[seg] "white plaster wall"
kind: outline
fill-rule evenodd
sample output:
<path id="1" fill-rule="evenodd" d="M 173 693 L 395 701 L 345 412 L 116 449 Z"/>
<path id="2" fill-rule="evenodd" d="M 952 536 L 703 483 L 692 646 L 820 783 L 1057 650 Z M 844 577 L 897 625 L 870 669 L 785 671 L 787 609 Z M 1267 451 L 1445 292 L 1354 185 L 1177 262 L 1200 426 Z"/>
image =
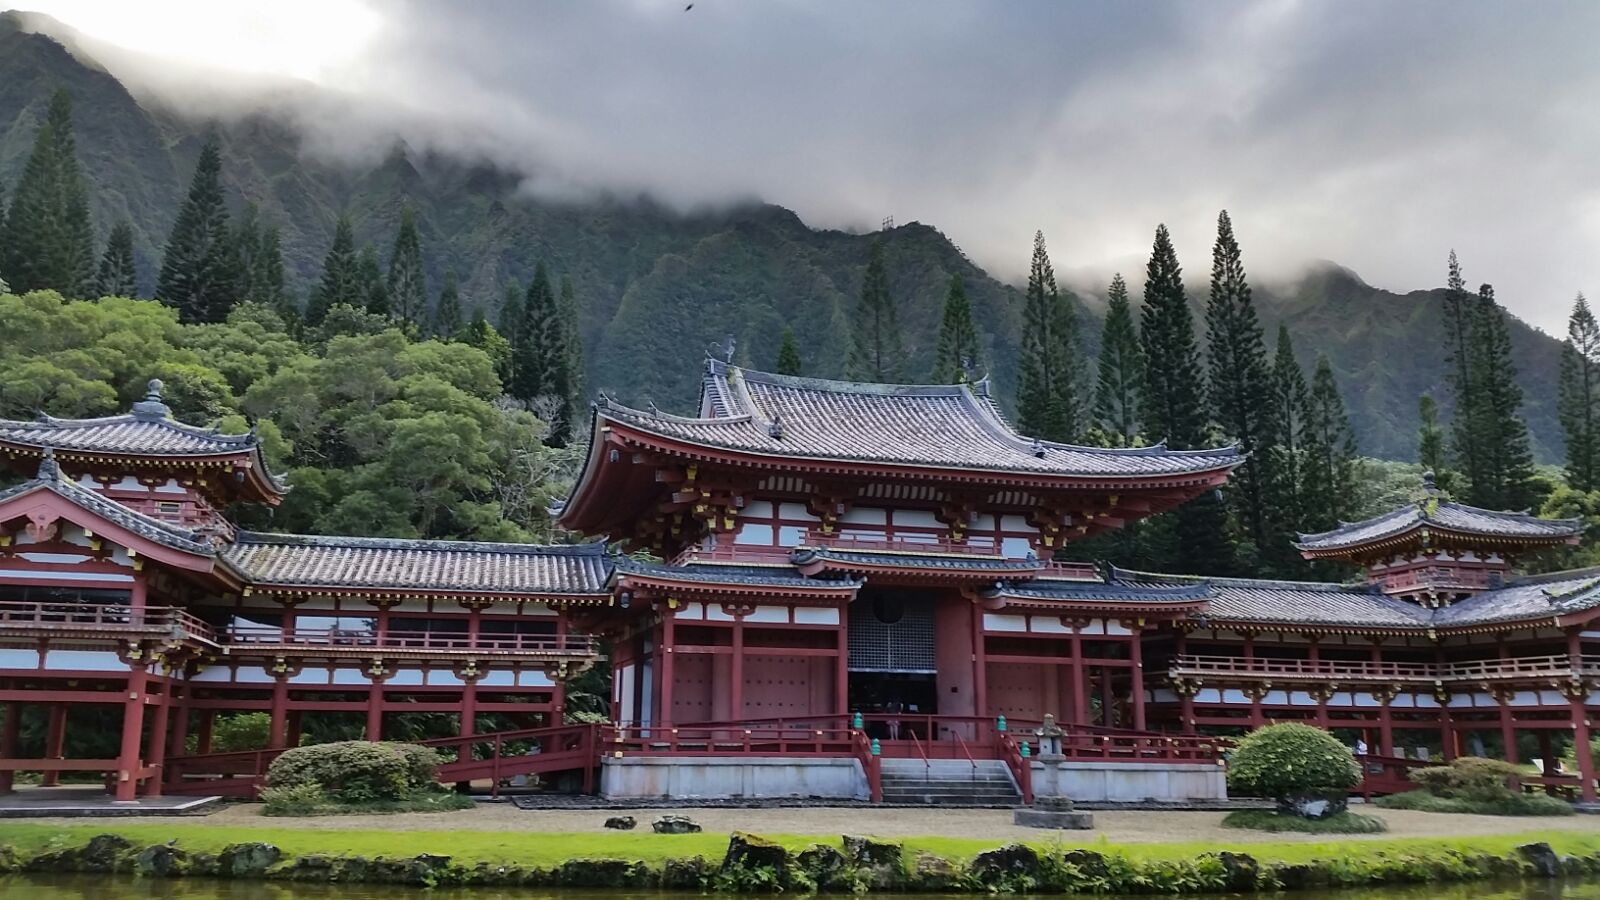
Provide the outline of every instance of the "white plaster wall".
<path id="1" fill-rule="evenodd" d="M 861 765 L 856 759 L 750 759 L 738 757 L 628 757 L 604 759 L 601 776 L 601 794 L 608 799 L 632 798 L 645 799 L 798 798 L 868 799 L 870 795 Z"/>
<path id="2" fill-rule="evenodd" d="M 1065 796 L 1077 801 L 1106 802 L 1227 800 L 1225 769 L 1215 764 L 1084 762 L 1047 763 L 1036 761 L 1032 765 L 1032 785 L 1035 796 Z"/>

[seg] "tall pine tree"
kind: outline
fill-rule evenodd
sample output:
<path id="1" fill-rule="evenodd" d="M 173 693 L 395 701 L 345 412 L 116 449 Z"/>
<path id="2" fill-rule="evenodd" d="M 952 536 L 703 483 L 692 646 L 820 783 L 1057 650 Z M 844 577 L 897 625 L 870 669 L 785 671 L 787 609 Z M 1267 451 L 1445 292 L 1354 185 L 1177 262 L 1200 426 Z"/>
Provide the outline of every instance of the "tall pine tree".
<path id="1" fill-rule="evenodd" d="M 1424 393 L 1419 397 L 1418 410 L 1419 423 L 1418 438 L 1418 459 L 1424 470 L 1434 474 L 1435 483 L 1448 492 L 1449 488 L 1446 468 L 1445 433 L 1439 422 L 1436 402 L 1430 394 Z"/>
<path id="2" fill-rule="evenodd" d="M 1081 353 L 1071 301 L 1059 292 L 1042 231 L 1035 234 L 1025 298 L 1023 330 L 1018 380 L 1018 427 L 1023 434 L 1049 441 L 1070 442 L 1080 438 L 1083 422 L 1080 388 Z"/>
<path id="3" fill-rule="evenodd" d="M 552 442 L 563 446 L 575 434 L 584 413 L 583 366 L 584 362 L 575 289 L 570 275 L 563 275 L 557 301 L 549 364 L 551 391 L 562 403 L 558 420 L 553 423 Z"/>
<path id="4" fill-rule="evenodd" d="M 944 304 L 939 342 L 937 347 L 933 382 L 958 384 L 967 381 L 969 369 L 978 365 L 978 340 L 972 317 L 972 311 L 961 274 L 957 273 L 951 276 Z"/>
<path id="5" fill-rule="evenodd" d="M 136 277 L 132 226 L 126 221 L 121 221 L 111 230 L 104 253 L 101 257 L 97 276 L 95 293 L 100 296 L 134 297 L 136 293 Z"/>
<path id="6" fill-rule="evenodd" d="M 1302 529 L 1309 532 L 1331 529 L 1350 516 L 1355 502 L 1355 467 L 1356 445 L 1353 431 L 1328 358 L 1319 354 L 1311 386 L 1308 402 L 1302 416 L 1300 441 L 1304 455 L 1302 498 L 1304 514 Z"/>
<path id="7" fill-rule="evenodd" d="M 1141 405 L 1145 364 L 1125 280 L 1118 272 L 1108 288 L 1108 306 L 1102 334 L 1094 412 L 1093 434 L 1098 444 L 1113 447 L 1132 447 L 1139 443 L 1143 430 Z"/>
<path id="8" fill-rule="evenodd" d="M 551 401 L 551 333 L 555 329 L 556 302 L 545 263 L 541 260 L 537 265 L 522 302 L 516 327 L 518 337 L 513 343 L 513 373 L 510 393 L 517 399 L 533 407 L 542 417 L 553 417 L 556 412 Z"/>
<path id="9" fill-rule="evenodd" d="M 1227 491 L 1253 556 L 1267 551 L 1268 544 L 1275 536 L 1267 488 L 1277 437 L 1270 396 L 1270 378 L 1263 336 L 1229 216 L 1225 210 L 1219 215 L 1206 317 L 1208 334 L 1210 399 L 1216 420 L 1248 457 L 1235 473 Z"/>
<path id="10" fill-rule="evenodd" d="M 83 297 L 95 291 L 95 251 L 87 193 L 76 156 L 71 96 L 62 89 L 54 93 L 24 170 L 15 188 L 0 236 L 0 271 L 5 274 L 11 290 L 19 294 L 37 290 L 56 290 L 69 297 Z"/>
<path id="11" fill-rule="evenodd" d="M 308 303 L 305 318 L 310 325 L 319 325 L 332 307 L 342 304 L 364 309 L 367 300 L 360 277 L 352 224 L 348 216 L 341 215 L 336 224 L 333 240 L 324 262 L 320 281 Z"/>
<path id="12" fill-rule="evenodd" d="M 419 325 L 425 319 L 428 295 L 420 237 L 413 208 L 408 205 L 404 208 L 390 261 L 387 288 L 389 313 L 407 327 Z"/>
<path id="13" fill-rule="evenodd" d="M 433 313 L 432 333 L 436 336 L 448 339 L 460 337 L 464 323 L 457 276 L 453 268 L 445 272 L 442 288 Z"/>
<path id="14" fill-rule="evenodd" d="M 1560 372 L 1558 410 L 1565 437 L 1566 453 L 1566 478 L 1571 488 L 1586 492 L 1600 489 L 1600 325 L 1581 292 L 1576 298 L 1568 324 L 1567 338 L 1563 347 Z"/>
<path id="15" fill-rule="evenodd" d="M 1480 289 L 1473 315 L 1470 352 L 1474 403 L 1465 417 L 1477 442 L 1478 477 L 1471 480 L 1467 491 L 1470 504 L 1492 509 L 1519 510 L 1532 506 L 1534 469 L 1528 429 L 1521 416 L 1522 391 L 1516 380 L 1516 366 L 1503 310 L 1497 304 L 1492 286 L 1485 283 Z"/>
<path id="16" fill-rule="evenodd" d="M 217 139 L 212 135 L 203 145 L 185 202 L 180 209 L 166 246 L 156 289 L 156 299 L 177 308 L 182 320 L 188 322 L 221 322 L 238 299 L 239 262 L 236 247 L 229 234 L 229 220 L 221 179 L 221 153 Z"/>
<path id="17" fill-rule="evenodd" d="M 895 303 L 890 289 L 882 240 L 876 240 L 872 243 L 851 333 L 852 339 L 847 364 L 849 376 L 857 380 L 891 384 L 900 380 L 904 366 L 902 343 Z"/>
<path id="18" fill-rule="evenodd" d="M 1208 424 L 1203 401 L 1203 383 L 1200 356 L 1195 340 L 1193 319 L 1182 280 L 1182 273 L 1167 229 L 1162 225 L 1157 229 L 1147 270 L 1140 335 L 1145 361 L 1145 421 L 1152 436 L 1165 439 L 1170 449 L 1197 449 L 1208 443 Z M 1179 507 L 1174 514 L 1176 556 L 1173 561 L 1182 571 L 1198 574 L 1222 574 L 1235 570 L 1233 548 L 1227 533 L 1226 510 L 1216 493 L 1207 493 Z"/>
<path id="19" fill-rule="evenodd" d="M 1481 463 L 1481 439 L 1474 427 L 1473 418 L 1478 407 L 1475 392 L 1478 381 L 1474 367 L 1473 327 L 1476 318 L 1474 298 L 1467 291 L 1456 254 L 1453 249 L 1449 255 L 1443 319 L 1448 367 L 1447 382 L 1451 390 L 1453 406 L 1451 451 L 1457 467 L 1468 483 L 1468 487 L 1486 478 Z"/>
<path id="20" fill-rule="evenodd" d="M 1304 417 L 1311 401 L 1308 387 L 1294 351 L 1290 334 L 1286 326 L 1280 324 L 1270 379 L 1272 416 L 1277 426 L 1279 441 L 1272 451 L 1274 459 L 1268 470 L 1270 477 L 1265 483 L 1269 505 L 1276 512 L 1272 518 L 1275 534 L 1261 550 L 1266 570 L 1278 574 L 1290 574 L 1301 568 L 1300 559 L 1291 546 L 1296 530 L 1315 531 L 1305 525 L 1305 505 L 1302 493 L 1306 451 L 1302 440 L 1305 429 Z"/>
<path id="21" fill-rule="evenodd" d="M 367 243 L 361 249 L 356 262 L 356 279 L 361 303 L 369 313 L 382 316 L 390 316 L 391 306 L 387 284 L 376 246 Z"/>
<path id="22" fill-rule="evenodd" d="M 253 204 L 246 207 L 233 230 L 236 257 L 238 261 L 238 289 L 240 301 L 269 307 L 282 314 L 289 323 L 297 320 L 299 313 L 285 291 L 280 231 L 274 226 L 264 225 L 260 220 L 258 211 Z"/>
<path id="23" fill-rule="evenodd" d="M 4 238 L 6 218 L 5 213 L 5 190 L 4 185 L 0 183 L 0 239 Z M 4 251 L 0 248 L 0 294 L 5 294 L 10 292 L 9 286 L 5 279 L 3 268 L 6 262 Z"/>
<path id="24" fill-rule="evenodd" d="M 792 327 L 785 327 L 776 361 L 776 370 L 778 374 L 797 376 L 801 375 L 803 368 Z"/>

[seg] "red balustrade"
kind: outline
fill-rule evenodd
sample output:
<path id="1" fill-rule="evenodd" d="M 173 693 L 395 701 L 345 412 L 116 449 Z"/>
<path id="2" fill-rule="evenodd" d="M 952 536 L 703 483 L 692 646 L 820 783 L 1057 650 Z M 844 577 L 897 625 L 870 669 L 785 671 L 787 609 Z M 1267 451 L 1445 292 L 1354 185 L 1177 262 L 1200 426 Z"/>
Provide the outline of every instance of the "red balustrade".
<path id="1" fill-rule="evenodd" d="M 382 632 L 332 627 L 306 628 L 284 628 L 256 625 L 231 625 L 220 635 L 223 645 L 238 647 L 351 650 L 504 653 L 587 658 L 597 653 L 594 638 L 584 635 L 529 635 L 481 634 L 474 636 L 462 633 L 433 632 L 392 629 Z"/>
<path id="2" fill-rule="evenodd" d="M 1462 660 L 1441 663 L 1359 660 L 1322 660 L 1194 655 L 1179 656 L 1172 663 L 1172 672 L 1181 675 L 1296 678 L 1310 680 L 1362 680 L 1411 682 L 1464 681 L 1529 677 L 1566 677 L 1575 673 L 1572 658 L 1565 654 L 1498 659 Z M 1577 674 L 1584 675 L 1600 672 L 1600 657 L 1580 657 Z"/>
<path id="3" fill-rule="evenodd" d="M 151 606 L 136 608 L 131 606 L 81 603 L 5 601 L 0 603 L 0 631 L 19 629 L 46 631 L 99 631 L 153 633 L 163 636 L 188 637 L 213 643 L 212 630 L 201 620 L 185 610 L 173 607 Z"/>

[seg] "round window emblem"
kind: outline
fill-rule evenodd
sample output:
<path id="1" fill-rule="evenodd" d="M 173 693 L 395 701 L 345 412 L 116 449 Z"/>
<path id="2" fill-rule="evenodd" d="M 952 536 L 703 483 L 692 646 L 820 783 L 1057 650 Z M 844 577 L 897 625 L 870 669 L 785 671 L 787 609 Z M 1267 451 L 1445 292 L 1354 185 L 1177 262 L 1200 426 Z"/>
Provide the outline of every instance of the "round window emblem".
<path id="1" fill-rule="evenodd" d="M 873 600 L 872 606 L 873 614 L 878 621 L 885 624 L 896 624 L 904 617 L 904 604 L 897 598 L 886 596 L 879 596 Z"/>

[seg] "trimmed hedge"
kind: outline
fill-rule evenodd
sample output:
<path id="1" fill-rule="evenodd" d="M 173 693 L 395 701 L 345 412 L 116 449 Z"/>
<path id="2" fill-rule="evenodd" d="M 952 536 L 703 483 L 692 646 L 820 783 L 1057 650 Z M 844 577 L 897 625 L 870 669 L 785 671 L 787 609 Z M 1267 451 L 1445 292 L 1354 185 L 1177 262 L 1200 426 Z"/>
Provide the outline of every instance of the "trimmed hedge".
<path id="1" fill-rule="evenodd" d="M 433 750 L 415 745 L 358 741 L 346 741 L 289 749 L 277 757 L 268 769 L 266 783 L 268 790 L 296 792 L 278 796 L 292 796 L 301 801 L 310 799 L 312 788 L 319 789 L 328 801 L 337 804 L 362 804 L 406 800 L 433 788 L 440 758 Z"/>
<path id="2" fill-rule="evenodd" d="M 1228 781 L 1230 793 L 1279 799 L 1318 796 L 1342 796 L 1361 782 L 1361 771 L 1350 750 L 1326 731 L 1299 723 L 1283 723 L 1258 729 L 1240 740 L 1228 760 Z"/>

